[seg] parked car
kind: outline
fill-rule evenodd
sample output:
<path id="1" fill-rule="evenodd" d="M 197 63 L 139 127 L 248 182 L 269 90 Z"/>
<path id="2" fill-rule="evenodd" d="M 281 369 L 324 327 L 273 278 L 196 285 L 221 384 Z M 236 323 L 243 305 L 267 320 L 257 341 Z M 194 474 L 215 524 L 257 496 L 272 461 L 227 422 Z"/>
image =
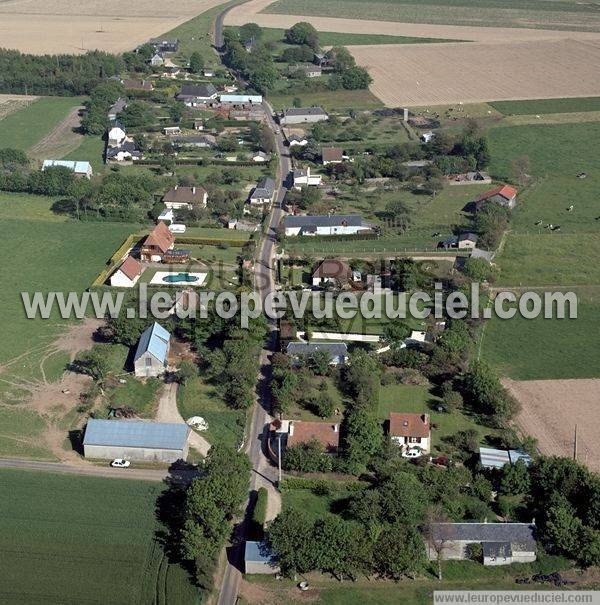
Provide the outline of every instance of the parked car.
<path id="1" fill-rule="evenodd" d="M 418 448 L 410 448 L 404 451 L 403 450 L 402 456 L 406 458 L 410 458 L 412 459 L 420 457 L 422 454 L 421 450 Z"/>
<path id="2" fill-rule="evenodd" d="M 110 463 L 111 467 L 120 468 L 126 468 L 130 467 L 130 461 L 123 459 L 115 459 Z"/>

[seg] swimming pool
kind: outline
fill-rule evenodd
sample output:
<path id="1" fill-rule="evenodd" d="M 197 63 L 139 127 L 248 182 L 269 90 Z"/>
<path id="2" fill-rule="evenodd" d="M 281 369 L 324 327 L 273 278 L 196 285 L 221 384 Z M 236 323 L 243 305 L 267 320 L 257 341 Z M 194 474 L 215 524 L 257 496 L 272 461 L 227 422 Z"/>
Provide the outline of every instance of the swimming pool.
<path id="1" fill-rule="evenodd" d="M 182 273 L 170 274 L 162 277 L 162 281 L 168 283 L 182 283 L 180 282 L 190 283 L 199 281 L 199 277 L 189 273 L 185 273 L 181 272 Z"/>

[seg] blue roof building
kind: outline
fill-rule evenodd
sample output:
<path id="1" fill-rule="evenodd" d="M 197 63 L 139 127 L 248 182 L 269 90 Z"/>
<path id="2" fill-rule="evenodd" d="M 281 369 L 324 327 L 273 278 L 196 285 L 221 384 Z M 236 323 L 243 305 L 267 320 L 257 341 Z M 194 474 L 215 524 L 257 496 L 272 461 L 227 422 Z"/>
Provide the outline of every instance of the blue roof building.
<path id="1" fill-rule="evenodd" d="M 264 542 L 246 541 L 245 548 L 245 573 L 250 574 L 272 574 L 279 573 L 280 569 L 277 563 L 277 557 Z"/>
<path id="2" fill-rule="evenodd" d="M 170 333 L 159 324 L 155 322 L 141 334 L 141 336 L 134 357 L 135 375 L 139 377 L 155 377 L 164 373 L 167 367 L 168 357 L 170 346 Z"/>
<path id="3" fill-rule="evenodd" d="M 42 170 L 55 167 L 63 167 L 73 171 L 75 175 L 90 179 L 93 173 L 93 171 L 90 163 L 86 161 L 53 160 L 44 160 L 42 167 Z"/>
<path id="4" fill-rule="evenodd" d="M 165 462 L 173 462 L 187 457 L 188 449 L 187 441 L 190 430 L 186 424 L 148 422 L 144 421 L 90 419 L 87 425 L 83 442 L 84 448 L 84 455 L 89 458 L 110 459 L 120 458 L 132 460 L 145 460 Z"/>

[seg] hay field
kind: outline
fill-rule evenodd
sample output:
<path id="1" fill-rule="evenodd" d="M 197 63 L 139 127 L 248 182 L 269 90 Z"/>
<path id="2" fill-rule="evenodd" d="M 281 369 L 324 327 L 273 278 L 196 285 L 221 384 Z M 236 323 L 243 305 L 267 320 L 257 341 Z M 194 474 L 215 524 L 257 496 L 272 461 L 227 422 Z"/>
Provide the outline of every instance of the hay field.
<path id="1" fill-rule="evenodd" d="M 494 43 L 364 46 L 349 47 L 359 64 L 367 68 L 374 79 L 370 90 L 388 106 L 439 105 L 458 102 L 473 103 L 496 100 L 534 99 L 560 97 L 594 96 L 600 94 L 600 43 L 566 40 L 505 43 Z"/>
<path id="2" fill-rule="evenodd" d="M 39 98 L 35 96 L 15 95 L 9 94 L 0 94 L 0 120 L 10 115 L 19 111 Z"/>
<path id="3" fill-rule="evenodd" d="M 225 2 L 225 0 L 180 0 L 176 6 L 156 0 L 140 0 L 135 3 L 123 3 L 116 0 L 95 0 L 85 3 L 68 0 L 9 0 L 0 4 L 0 36 L 1 46 L 33 54 L 56 53 L 79 54 L 89 50 L 98 49 L 116 53 L 130 50 L 152 37 L 160 35 L 199 14 Z"/>
<path id="4" fill-rule="evenodd" d="M 569 380 L 503 381 L 505 385 L 521 403 L 522 409 L 517 419 L 518 426 L 527 434 L 536 438 L 542 455 L 573 456 L 575 427 L 577 424 L 578 446 L 578 461 L 587 464 L 590 469 L 596 472 L 600 471 L 600 456 L 596 447 L 600 439 L 600 379 L 582 379 L 580 380 Z"/>

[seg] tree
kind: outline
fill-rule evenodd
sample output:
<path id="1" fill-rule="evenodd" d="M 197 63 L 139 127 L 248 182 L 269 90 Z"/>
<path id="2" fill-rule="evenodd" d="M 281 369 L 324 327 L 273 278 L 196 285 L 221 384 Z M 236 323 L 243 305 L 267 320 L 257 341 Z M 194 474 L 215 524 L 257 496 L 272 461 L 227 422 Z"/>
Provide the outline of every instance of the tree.
<path id="1" fill-rule="evenodd" d="M 385 525 L 374 547 L 374 558 L 375 568 L 380 575 L 395 580 L 399 580 L 404 576 L 413 577 L 426 565 L 426 557 L 422 538 L 416 528 L 402 523 L 396 523 L 389 525 Z"/>
<path id="2" fill-rule="evenodd" d="M 196 74 L 201 73 L 204 67 L 204 60 L 202 56 L 199 52 L 196 51 L 191 54 L 189 61 L 189 68 L 191 72 Z"/>
<path id="3" fill-rule="evenodd" d="M 127 128 L 132 128 L 148 126 L 152 118 L 151 112 L 146 104 L 140 101 L 131 101 L 119 115 L 119 119 L 122 125 Z"/>
<path id="4" fill-rule="evenodd" d="M 119 317 L 107 319 L 107 326 L 104 334 L 110 341 L 128 346 L 132 346 L 138 342 L 142 333 L 148 326 L 148 320 L 139 317 L 131 318 L 126 317 L 126 313 L 122 313 Z"/>
<path id="5" fill-rule="evenodd" d="M 383 339 L 394 349 L 404 348 L 403 347 L 405 339 L 411 334 L 411 330 L 406 320 L 396 318 L 386 323 L 383 330 Z"/>
<path id="6" fill-rule="evenodd" d="M 444 553 L 455 536 L 455 531 L 453 526 L 442 507 L 439 505 L 434 505 L 427 509 L 425 523 L 423 527 L 423 532 L 428 549 L 435 557 L 437 564 L 438 576 L 438 580 L 442 582 L 442 567 L 441 562 L 444 557 Z"/>
<path id="7" fill-rule="evenodd" d="M 530 482 L 529 471 L 527 466 L 522 459 L 518 459 L 516 463 L 511 465 L 505 465 L 502 470 L 502 476 L 500 484 L 500 492 L 507 495 L 515 495 L 528 494 L 530 487 Z"/>
<path id="8" fill-rule="evenodd" d="M 464 274 L 472 280 L 478 282 L 488 282 L 492 274 L 490 263 L 485 258 L 468 258 L 465 263 L 463 269 Z"/>
<path id="9" fill-rule="evenodd" d="M 325 454 L 324 448 L 318 440 L 313 440 L 306 443 L 300 443 L 286 448 L 282 460 L 282 466 L 284 470 L 289 471 L 312 472 L 324 472 L 331 471 L 332 465 L 331 458 Z"/>
<path id="10" fill-rule="evenodd" d="M 318 50 L 318 34 L 315 28 L 310 23 L 304 22 L 298 22 L 289 29 L 285 31 L 284 39 L 288 44 L 306 45 L 310 47 L 314 50 Z"/>
<path id="11" fill-rule="evenodd" d="M 345 367 L 345 382 L 348 392 L 357 404 L 374 407 L 377 403 L 379 390 L 381 371 L 381 367 L 376 359 L 363 350 L 359 349 L 355 353 L 351 355 L 350 363 Z"/>
<path id="12" fill-rule="evenodd" d="M 342 46 L 337 46 L 329 50 L 326 57 L 331 61 L 334 71 L 338 73 L 342 73 L 352 69 L 356 66 L 356 62 L 352 54 L 348 50 L 348 49 Z"/>
<path id="13" fill-rule="evenodd" d="M 109 374 L 111 368 L 107 351 L 105 345 L 95 344 L 90 350 L 79 353 L 72 364 L 75 370 L 89 375 L 99 382 L 103 382 Z"/>
<path id="14" fill-rule="evenodd" d="M 549 539 L 557 550 L 562 551 L 573 557 L 577 557 L 580 545 L 580 538 L 583 530 L 583 526 L 580 519 L 575 516 L 575 512 L 572 506 L 564 499 L 555 499 L 548 509 L 547 518 L 545 525 L 546 534 Z"/>
<path id="15" fill-rule="evenodd" d="M 262 38 L 263 32 L 262 28 L 258 24 L 254 23 L 246 23 L 239 28 L 238 33 L 240 41 L 245 44 L 246 43 L 259 40 Z"/>
<path id="16" fill-rule="evenodd" d="M 423 521 L 427 502 L 424 496 L 424 487 L 414 475 L 405 471 L 401 471 L 383 481 L 379 487 L 380 503 L 383 519 L 390 523 L 402 523 L 412 525 L 417 525 Z"/>
<path id="17" fill-rule="evenodd" d="M 352 471 L 357 472 L 367 465 L 371 459 L 381 450 L 383 443 L 383 436 L 382 427 L 373 414 L 362 406 L 355 406 L 346 410 L 341 429 L 341 454 Z"/>
<path id="18" fill-rule="evenodd" d="M 335 407 L 335 403 L 332 397 L 326 392 L 321 392 L 309 400 L 309 405 L 316 415 L 322 418 L 327 418 L 332 416 Z"/>
<path id="19" fill-rule="evenodd" d="M 514 180 L 522 187 L 526 186 L 531 180 L 531 163 L 528 155 L 521 155 L 513 160 L 511 163 L 511 174 Z"/>
<path id="20" fill-rule="evenodd" d="M 177 380 L 179 384 L 185 384 L 191 379 L 198 376 L 198 368 L 194 363 L 190 361 L 185 360 L 180 363 L 177 374 Z"/>
<path id="21" fill-rule="evenodd" d="M 317 376 L 327 376 L 330 372 L 330 368 L 331 356 L 327 350 L 317 349 L 310 356 L 308 360 L 308 365 Z"/>

